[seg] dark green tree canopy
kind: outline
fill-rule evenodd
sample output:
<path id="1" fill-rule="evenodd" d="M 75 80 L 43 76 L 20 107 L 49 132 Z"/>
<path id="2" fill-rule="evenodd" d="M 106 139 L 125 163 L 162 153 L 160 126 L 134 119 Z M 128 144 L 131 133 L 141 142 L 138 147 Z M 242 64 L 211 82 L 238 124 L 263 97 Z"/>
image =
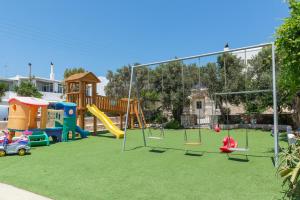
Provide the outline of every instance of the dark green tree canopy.
<path id="1" fill-rule="evenodd" d="M 17 94 L 19 96 L 23 96 L 32 97 L 41 98 L 43 96 L 38 90 L 36 86 L 32 83 L 28 81 L 22 81 L 19 86 L 15 86 L 14 90 Z"/>
<path id="2" fill-rule="evenodd" d="M 65 69 L 64 74 L 64 79 L 65 79 L 74 74 L 86 72 L 86 71 L 84 68 L 80 67 L 75 67 L 73 68 L 69 68 Z"/>
<path id="3" fill-rule="evenodd" d="M 277 29 L 276 34 L 276 42 L 277 52 L 280 59 L 281 66 L 279 72 L 280 75 L 279 80 L 279 86 L 285 97 L 283 103 L 290 105 L 294 111 L 294 122 L 299 128 L 300 124 L 300 1 L 296 0 L 289 0 L 290 10 L 290 15 L 288 18 L 284 19 L 284 23 Z"/>
<path id="4" fill-rule="evenodd" d="M 277 51 L 280 57 L 280 61 L 282 65 L 280 69 L 280 87 L 283 87 L 287 92 L 290 100 L 295 97 L 295 96 L 300 90 L 300 2 L 295 0 L 290 0 L 290 17 L 286 18 L 281 26 L 277 29 L 276 36 L 276 43 Z"/>
<path id="5" fill-rule="evenodd" d="M 0 103 L 2 99 L 2 98 L 5 94 L 6 91 L 8 91 L 8 85 L 5 83 L 0 83 Z"/>
<path id="6" fill-rule="evenodd" d="M 187 64 L 181 61 L 176 61 L 158 65 L 151 68 L 145 67 L 134 68 L 135 72 L 134 83 L 132 93 L 132 98 L 136 98 L 138 89 L 145 110 L 167 111 L 171 112 L 175 120 L 180 120 L 184 107 L 189 105 L 191 93 L 192 89 L 202 88 L 204 87 L 208 89 L 208 94 L 212 99 L 215 93 L 228 91 L 233 92 L 257 89 L 262 89 L 271 87 L 271 58 L 270 49 L 264 49 L 254 57 L 250 63 L 251 67 L 246 67 L 245 61 L 231 53 L 225 53 L 216 57 L 216 62 L 209 62 L 202 65 L 198 63 L 193 63 Z M 259 95 L 252 96 L 240 95 L 228 95 L 227 98 L 220 96 L 215 100 L 222 114 L 226 114 L 229 110 L 223 107 L 225 101 L 237 105 L 244 104 L 248 112 L 260 112 L 264 110 L 273 103 L 271 98 L 270 100 L 270 95 L 265 98 L 258 98 Z M 106 95 L 115 98 L 127 98 L 130 79 L 130 66 L 124 66 L 115 72 L 109 71 L 107 75 L 109 82 L 105 89 Z"/>

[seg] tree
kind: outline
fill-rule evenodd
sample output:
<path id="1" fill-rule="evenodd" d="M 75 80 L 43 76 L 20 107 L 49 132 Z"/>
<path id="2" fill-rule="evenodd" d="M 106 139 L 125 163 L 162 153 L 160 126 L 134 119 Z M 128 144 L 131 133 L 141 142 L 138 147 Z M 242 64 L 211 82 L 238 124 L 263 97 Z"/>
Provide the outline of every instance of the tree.
<path id="1" fill-rule="evenodd" d="M 41 98 L 43 96 L 38 90 L 34 84 L 28 81 L 22 81 L 19 86 L 15 86 L 14 90 L 17 94 L 19 96 L 23 96 L 32 97 Z"/>
<path id="2" fill-rule="evenodd" d="M 247 90 L 257 90 L 272 89 L 272 54 L 271 47 L 264 47 L 260 52 L 249 60 L 248 63 L 249 64 L 246 77 Z M 248 112 L 255 112 L 260 113 L 264 111 L 268 108 L 272 107 L 273 103 L 273 95 L 269 91 L 265 93 L 253 94 L 248 94 L 245 103 L 245 107 Z M 277 67 L 278 69 L 278 64 Z"/>
<path id="3" fill-rule="evenodd" d="M 8 85 L 5 83 L 0 83 L 0 103 L 2 101 L 2 97 L 4 96 L 6 91 L 8 91 Z"/>
<path id="4" fill-rule="evenodd" d="M 243 71 L 245 68 L 245 66 L 241 59 L 234 55 L 230 53 L 225 53 L 217 57 L 217 63 L 208 63 L 202 67 L 202 74 L 201 78 L 202 80 L 202 84 L 208 88 L 208 93 L 211 99 L 213 99 L 215 93 L 222 92 L 234 92 L 241 91 L 245 90 L 245 74 Z M 221 96 L 216 96 L 216 99 L 214 99 L 221 112 L 221 115 L 225 116 L 230 110 L 222 105 L 227 102 L 235 105 L 239 105 L 241 103 L 245 102 L 245 95 L 223 95 Z"/>
<path id="5" fill-rule="evenodd" d="M 65 79 L 74 74 L 81 73 L 87 72 L 86 71 L 84 68 L 80 67 L 76 68 L 76 67 L 74 68 L 69 68 L 65 69 L 64 74 L 64 79 Z"/>
<path id="6" fill-rule="evenodd" d="M 105 94 L 109 97 L 118 99 L 121 98 L 127 98 L 130 81 L 130 66 L 128 65 L 129 66 L 124 66 L 118 69 L 117 69 L 115 73 L 109 70 L 106 76 L 106 77 L 109 81 L 105 88 Z M 134 92 L 135 91 L 133 87 L 133 93 L 132 98 L 134 98 L 135 97 Z"/>
<path id="7" fill-rule="evenodd" d="M 159 110 L 161 116 L 163 111 L 171 111 L 175 120 L 180 121 L 180 117 L 183 111 L 183 104 L 188 105 L 188 97 L 190 94 L 191 88 L 195 85 L 198 80 L 198 69 L 196 65 L 187 65 L 182 62 L 172 62 L 160 65 L 153 69 L 146 67 L 142 67 L 134 68 L 135 75 L 132 90 L 132 98 L 137 98 L 137 90 L 139 91 L 140 97 L 143 103 L 143 107 L 150 111 L 154 111 L 158 112 Z M 130 66 L 124 66 L 115 72 L 109 71 L 106 76 L 109 81 L 105 89 L 106 95 L 113 98 L 123 98 L 128 96 L 128 92 L 130 80 Z M 182 68 L 184 73 L 184 83 L 185 87 L 183 96 L 182 73 Z"/>
<path id="8" fill-rule="evenodd" d="M 276 34 L 276 42 L 277 52 L 280 58 L 281 66 L 280 70 L 279 86 L 283 92 L 284 90 L 287 97 L 285 103 L 289 104 L 290 102 L 294 112 L 294 121 L 299 128 L 300 124 L 300 22 L 300 1 L 294 0 L 289 0 L 290 10 L 290 16 L 284 20 L 284 23 L 277 29 Z"/>

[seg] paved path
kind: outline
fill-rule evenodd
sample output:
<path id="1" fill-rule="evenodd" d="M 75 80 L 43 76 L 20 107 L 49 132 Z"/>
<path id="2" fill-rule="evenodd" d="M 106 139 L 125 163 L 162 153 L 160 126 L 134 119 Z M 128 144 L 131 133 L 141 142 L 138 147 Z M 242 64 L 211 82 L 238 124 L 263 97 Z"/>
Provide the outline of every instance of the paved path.
<path id="1" fill-rule="evenodd" d="M 41 196 L 25 190 L 17 188 L 13 186 L 1 183 L 0 184 L 0 199 L 3 200 L 51 200 L 51 199 Z"/>

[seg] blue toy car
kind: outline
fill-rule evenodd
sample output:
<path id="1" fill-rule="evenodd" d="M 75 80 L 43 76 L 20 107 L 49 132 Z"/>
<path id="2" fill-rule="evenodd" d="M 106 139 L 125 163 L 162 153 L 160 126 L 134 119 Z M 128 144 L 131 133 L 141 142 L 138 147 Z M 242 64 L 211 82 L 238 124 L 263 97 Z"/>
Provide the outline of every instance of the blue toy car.
<path id="1" fill-rule="evenodd" d="M 3 137 L 5 138 L 0 139 L 0 157 L 2 157 L 6 155 L 7 154 L 17 154 L 21 156 L 23 156 L 30 151 L 30 147 L 29 142 L 27 139 L 19 139 L 10 143 L 9 142 L 7 138 L 8 137 Z"/>

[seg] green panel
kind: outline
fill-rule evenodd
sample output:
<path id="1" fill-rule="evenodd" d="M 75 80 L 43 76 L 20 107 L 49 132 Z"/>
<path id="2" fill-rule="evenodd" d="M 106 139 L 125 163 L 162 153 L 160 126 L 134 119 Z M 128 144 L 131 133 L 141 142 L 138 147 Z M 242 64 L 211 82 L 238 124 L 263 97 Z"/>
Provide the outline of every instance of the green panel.
<path id="1" fill-rule="evenodd" d="M 72 132 L 72 140 L 76 139 L 75 138 L 75 134 L 76 122 L 76 117 L 65 117 L 64 120 L 63 127 L 62 140 L 65 142 L 69 140 L 68 136 L 69 132 Z"/>
<path id="2" fill-rule="evenodd" d="M 45 132 L 41 131 L 34 131 L 32 135 L 28 136 L 28 138 L 30 142 L 30 146 L 43 146 L 48 145 L 50 144 L 48 136 Z"/>

